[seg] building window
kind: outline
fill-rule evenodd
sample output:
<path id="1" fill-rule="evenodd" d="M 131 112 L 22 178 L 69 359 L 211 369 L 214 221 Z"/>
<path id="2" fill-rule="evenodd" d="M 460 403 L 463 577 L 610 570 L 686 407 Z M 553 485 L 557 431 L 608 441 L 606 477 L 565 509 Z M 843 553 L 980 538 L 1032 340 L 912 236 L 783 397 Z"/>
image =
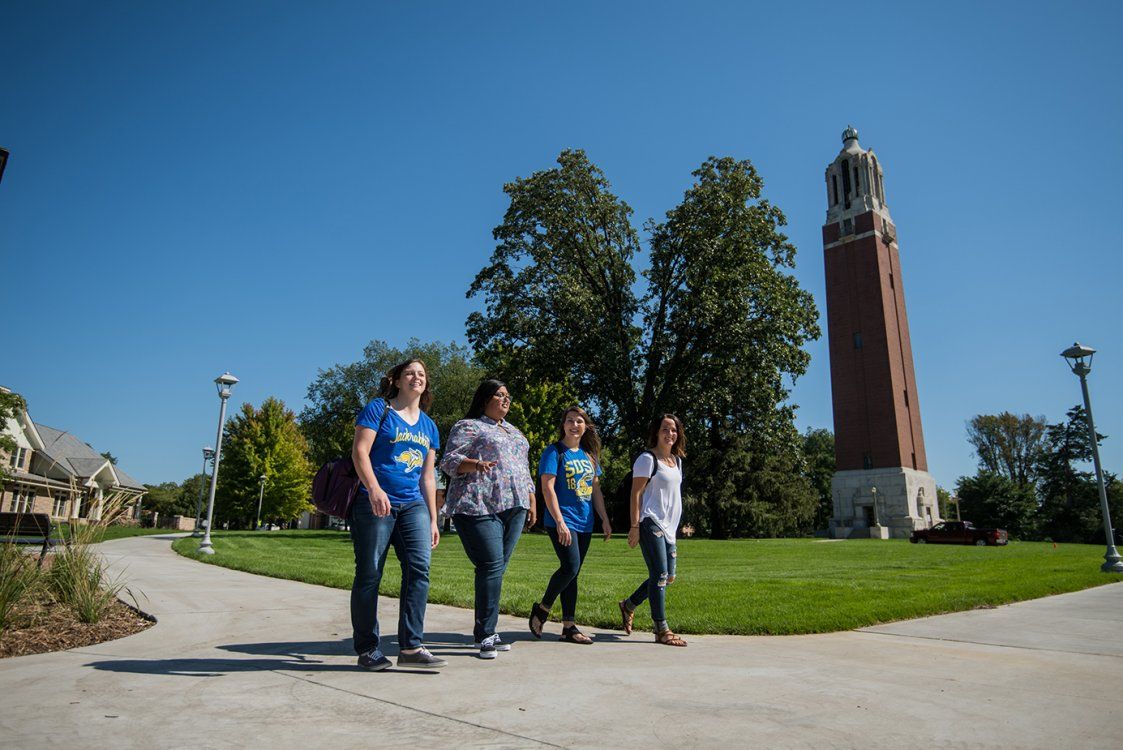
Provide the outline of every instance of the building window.
<path id="1" fill-rule="evenodd" d="M 860 332 L 853 333 L 854 347 L 857 350 L 861 350 L 863 347 L 862 337 Z"/>
<path id="2" fill-rule="evenodd" d="M 860 186 L 859 171 L 857 167 L 854 167 L 854 188 L 856 197 L 860 192 Z"/>
<path id="3" fill-rule="evenodd" d="M 10 454 L 8 463 L 11 468 L 24 469 L 24 463 L 27 453 L 27 449 L 22 447 L 17 447 L 14 452 Z"/>
<path id="4" fill-rule="evenodd" d="M 868 470 L 873 468 L 872 456 L 868 453 L 863 453 L 863 469 Z"/>
<path id="5" fill-rule="evenodd" d="M 909 399 L 909 395 L 907 389 L 903 391 L 904 401 L 906 408 L 910 407 Z"/>
<path id="6" fill-rule="evenodd" d="M 67 500 L 65 496 L 61 495 L 54 499 L 52 515 L 57 518 L 60 517 L 65 517 L 66 508 L 67 504 Z"/>
<path id="7" fill-rule="evenodd" d="M 854 233 L 853 224 L 853 219 L 844 219 L 841 224 L 841 235 L 846 236 L 850 235 Z"/>
<path id="8" fill-rule="evenodd" d="M 14 493 L 11 508 L 11 512 L 20 513 L 30 513 L 35 496 L 35 492 L 33 489 L 17 488 Z"/>
<path id="9" fill-rule="evenodd" d="M 916 455 L 914 451 L 911 455 L 912 461 L 912 466 L 914 470 L 918 468 L 917 467 Z"/>
<path id="10" fill-rule="evenodd" d="M 843 161 L 840 166 L 843 179 L 843 191 L 845 196 L 849 198 L 851 191 L 849 165 L 848 161 Z"/>
<path id="11" fill-rule="evenodd" d="M 894 277 L 892 273 L 890 273 L 889 276 L 889 280 L 891 289 L 895 289 Z"/>
<path id="12" fill-rule="evenodd" d="M 832 185 L 832 205 L 837 205 L 839 201 L 838 194 L 838 184 L 837 175 L 832 173 L 831 177 Z"/>

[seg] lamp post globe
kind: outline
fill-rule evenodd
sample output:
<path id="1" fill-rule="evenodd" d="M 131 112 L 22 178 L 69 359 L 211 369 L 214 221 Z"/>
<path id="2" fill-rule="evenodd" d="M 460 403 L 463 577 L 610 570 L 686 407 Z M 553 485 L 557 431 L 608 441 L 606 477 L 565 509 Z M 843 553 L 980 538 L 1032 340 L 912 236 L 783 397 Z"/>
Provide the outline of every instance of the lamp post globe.
<path id="1" fill-rule="evenodd" d="M 1106 542 L 1105 561 L 1101 568 L 1103 572 L 1123 573 L 1123 562 L 1115 546 L 1110 514 L 1093 416 L 1086 376 L 1091 372 L 1091 363 L 1096 350 L 1076 342 L 1060 354 L 1068 363 L 1072 372 L 1078 376 L 1080 380 L 1099 495 L 1100 499 Z"/>
<path id="2" fill-rule="evenodd" d="M 233 387 L 240 381 L 228 371 L 214 380 L 220 400 L 220 411 L 215 448 L 209 494 L 206 525 L 203 538 L 199 544 L 198 552 L 204 554 L 214 554 L 211 536 L 213 521 L 213 510 L 218 471 L 220 466 L 223 431 L 227 401 L 231 394 Z"/>

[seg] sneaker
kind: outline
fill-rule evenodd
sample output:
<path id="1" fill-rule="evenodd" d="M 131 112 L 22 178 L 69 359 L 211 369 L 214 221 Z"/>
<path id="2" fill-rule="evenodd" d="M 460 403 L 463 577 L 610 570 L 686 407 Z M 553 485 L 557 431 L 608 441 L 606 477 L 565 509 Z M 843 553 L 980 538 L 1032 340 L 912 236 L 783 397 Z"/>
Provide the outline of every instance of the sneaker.
<path id="1" fill-rule="evenodd" d="M 497 648 L 495 642 L 496 636 L 492 635 L 483 639 L 483 642 L 475 644 L 479 649 L 479 658 L 484 659 L 495 659 L 497 656 Z"/>
<path id="2" fill-rule="evenodd" d="M 361 668 L 370 671 L 383 671 L 391 666 L 391 661 L 380 652 L 377 648 L 362 654 L 358 656 L 357 665 Z"/>
<path id="3" fill-rule="evenodd" d="M 447 665 L 446 661 L 433 656 L 425 647 L 421 647 L 416 653 L 408 653 L 400 652 L 397 658 L 397 666 L 401 668 L 432 669 L 440 669 Z"/>
<path id="4" fill-rule="evenodd" d="M 495 651 L 500 651 L 507 652 L 511 650 L 511 644 L 502 641 L 499 634 L 495 634 L 487 637 L 481 641 L 474 644 L 476 648 L 482 648 L 489 643 L 493 647 Z"/>

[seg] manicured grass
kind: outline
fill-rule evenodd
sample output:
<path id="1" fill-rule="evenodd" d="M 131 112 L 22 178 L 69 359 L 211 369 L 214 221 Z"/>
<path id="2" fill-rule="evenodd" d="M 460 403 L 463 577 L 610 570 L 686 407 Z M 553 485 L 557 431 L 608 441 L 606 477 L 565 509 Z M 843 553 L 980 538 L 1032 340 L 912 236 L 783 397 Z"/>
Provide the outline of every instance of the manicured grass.
<path id="1" fill-rule="evenodd" d="M 853 540 L 837 543 L 797 538 L 792 540 L 680 540 L 677 581 L 667 590 L 668 619 L 674 629 L 685 633 L 792 634 L 838 631 L 892 621 L 1035 598 L 1123 580 L 1123 575 L 1100 573 L 1103 547 L 1015 542 L 1006 547 L 969 547 L 911 544 L 904 541 Z M 207 558 L 193 554 L 199 540 L 183 539 L 172 543 L 176 551 L 208 563 L 271 576 L 348 589 L 353 576 L 353 553 L 348 533 L 335 531 L 281 531 L 277 532 L 220 532 L 213 536 L 216 554 Z M 605 543 L 595 536 L 580 579 L 578 621 L 586 625 L 619 628 L 617 603 L 647 577 L 640 550 L 630 550 L 622 537 Z M 547 536 L 535 534 L 522 537 L 505 578 L 501 607 L 504 613 L 526 616 L 558 564 Z M 455 534 L 445 535 L 432 557 L 430 602 L 472 608 L 473 571 Z M 401 574 L 391 550 L 381 592 L 397 597 Z M 636 629 L 650 629 L 651 622 L 646 605 L 637 612 Z"/>

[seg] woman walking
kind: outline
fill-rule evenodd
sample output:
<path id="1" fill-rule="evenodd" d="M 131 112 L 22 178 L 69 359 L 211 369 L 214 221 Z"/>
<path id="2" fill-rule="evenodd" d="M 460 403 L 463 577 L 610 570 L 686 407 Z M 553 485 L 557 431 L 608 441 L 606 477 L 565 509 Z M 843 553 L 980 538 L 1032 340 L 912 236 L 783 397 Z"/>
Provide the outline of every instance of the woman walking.
<path id="1" fill-rule="evenodd" d="M 611 538 L 611 528 L 598 478 L 601 474 L 599 437 L 589 415 L 579 407 L 571 407 L 563 413 L 559 429 L 559 439 L 542 453 L 538 467 L 547 514 L 544 523 L 560 564 L 550 580 L 541 601 L 533 605 L 529 621 L 529 629 L 536 638 L 540 638 L 554 602 L 560 596 L 562 607 L 562 640 L 587 645 L 593 640 L 578 629 L 575 622 L 578 593 L 578 577 L 592 538 L 594 510 L 601 519 L 605 542 Z"/>
<path id="2" fill-rule="evenodd" d="M 648 569 L 648 579 L 639 585 L 630 597 L 619 602 L 623 628 L 626 633 L 631 634 L 635 609 L 647 599 L 650 604 L 656 642 L 670 646 L 685 647 L 688 643 L 669 628 L 665 611 L 665 588 L 675 580 L 677 558 L 676 533 L 682 514 L 681 486 L 683 477 L 682 459 L 685 455 L 685 437 L 681 420 L 672 414 L 664 414 L 654 420 L 650 428 L 647 443 L 648 449 L 634 461 L 631 494 L 631 525 L 628 535 L 628 545 L 633 548 L 639 543 Z"/>
<path id="3" fill-rule="evenodd" d="M 499 651 L 510 651 L 510 645 L 502 641 L 496 630 L 503 575 L 527 520 L 534 521 L 534 486 L 530 476 L 528 461 L 529 443 L 523 434 L 505 419 L 512 403 L 508 390 L 502 381 L 488 378 L 477 389 L 465 418 L 456 423 L 450 433 L 441 468 L 450 478 L 444 513 L 453 519 L 466 554 L 475 567 L 474 639 L 481 658 L 494 659 Z"/>
<path id="4" fill-rule="evenodd" d="M 388 548 L 392 544 L 401 566 L 402 576 L 398 630 L 398 667 L 436 669 L 446 665 L 423 646 L 423 628 L 429 585 L 430 556 L 440 537 L 436 521 L 434 463 L 439 441 L 437 428 L 426 412 L 432 399 L 424 363 L 413 358 L 396 366 L 381 381 L 378 398 L 368 404 L 357 417 L 352 456 L 361 485 L 348 514 L 357 567 L 350 600 L 354 642 L 359 667 L 372 671 L 382 671 L 392 664 L 381 651 L 377 604 Z"/>

